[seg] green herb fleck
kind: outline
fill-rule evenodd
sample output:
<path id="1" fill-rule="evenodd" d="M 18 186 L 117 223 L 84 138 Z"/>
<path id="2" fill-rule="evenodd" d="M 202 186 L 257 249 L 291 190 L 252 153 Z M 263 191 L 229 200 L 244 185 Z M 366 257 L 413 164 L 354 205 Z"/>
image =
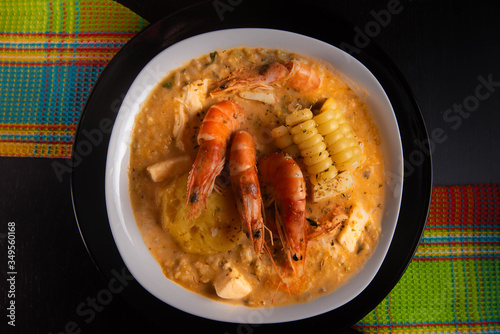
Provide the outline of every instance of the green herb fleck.
<path id="1" fill-rule="evenodd" d="M 217 51 L 212 52 L 210 53 L 210 57 L 211 61 L 208 65 L 212 64 L 214 62 L 217 55 Z"/>
<path id="2" fill-rule="evenodd" d="M 172 81 L 168 81 L 164 83 L 163 82 L 162 87 L 169 89 L 173 88 L 172 87 Z"/>

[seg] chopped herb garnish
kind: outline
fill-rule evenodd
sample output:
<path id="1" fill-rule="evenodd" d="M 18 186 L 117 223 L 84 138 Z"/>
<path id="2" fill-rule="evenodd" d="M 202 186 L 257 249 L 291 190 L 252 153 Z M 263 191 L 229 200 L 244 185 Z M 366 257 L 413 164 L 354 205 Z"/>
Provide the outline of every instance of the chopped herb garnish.
<path id="1" fill-rule="evenodd" d="M 164 83 L 163 82 L 162 87 L 169 89 L 173 88 L 172 87 L 172 81 L 168 81 Z"/>
<path id="2" fill-rule="evenodd" d="M 309 218 L 306 218 L 307 222 L 312 226 L 314 227 L 318 227 L 319 226 L 318 223 L 313 220 Z"/>
<path id="3" fill-rule="evenodd" d="M 217 55 L 217 51 L 213 51 L 215 52 L 211 52 L 210 55 L 211 62 L 206 65 L 208 65 L 212 64 L 214 62 Z"/>

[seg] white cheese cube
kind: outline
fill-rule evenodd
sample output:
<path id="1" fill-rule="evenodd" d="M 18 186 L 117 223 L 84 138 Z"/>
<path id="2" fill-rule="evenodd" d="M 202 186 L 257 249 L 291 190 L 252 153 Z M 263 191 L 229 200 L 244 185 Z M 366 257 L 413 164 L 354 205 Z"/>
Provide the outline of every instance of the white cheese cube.
<path id="1" fill-rule="evenodd" d="M 217 294 L 220 298 L 227 299 L 240 299 L 247 295 L 253 289 L 246 279 L 234 268 L 229 268 L 215 280 L 214 285 Z"/>
<path id="2" fill-rule="evenodd" d="M 161 182 L 165 180 L 170 177 L 174 177 L 179 176 L 190 170 L 192 164 L 192 160 L 190 156 L 186 155 L 184 156 L 180 156 L 156 163 L 147 167 L 147 170 L 150 175 L 151 179 L 155 182 Z"/>
<path id="3" fill-rule="evenodd" d="M 367 223 L 371 220 L 371 216 L 364 210 L 362 206 L 359 203 L 354 205 L 350 216 L 345 226 L 339 234 L 338 236 L 338 240 L 342 246 L 343 246 L 351 252 L 354 252 L 356 247 L 357 242 L 361 236 Z"/>

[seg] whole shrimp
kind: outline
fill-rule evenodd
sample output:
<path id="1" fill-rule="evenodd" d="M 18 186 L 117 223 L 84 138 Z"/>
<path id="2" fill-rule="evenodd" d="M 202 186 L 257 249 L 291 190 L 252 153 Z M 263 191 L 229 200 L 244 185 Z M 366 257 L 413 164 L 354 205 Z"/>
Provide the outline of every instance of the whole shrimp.
<path id="1" fill-rule="evenodd" d="M 239 126 L 239 122 L 238 117 L 242 110 L 238 104 L 230 101 L 222 101 L 211 106 L 207 112 L 202 123 L 197 139 L 199 145 L 199 149 L 188 178 L 186 205 L 191 204 L 189 218 L 195 218 L 200 215 L 202 208 L 202 204 L 206 206 L 206 200 L 214 188 L 214 183 L 216 178 L 221 172 L 224 166 L 227 145 L 231 135 Z"/>
<path id="2" fill-rule="evenodd" d="M 301 276 L 304 271 L 304 266 L 308 240 L 307 234 L 308 230 L 306 219 L 306 187 L 303 175 L 297 163 L 289 156 L 282 153 L 275 152 L 266 156 L 259 161 L 259 170 L 262 182 L 271 186 L 276 208 L 276 215 L 275 220 L 279 236 L 284 248 L 288 262 L 296 275 Z"/>
<path id="3" fill-rule="evenodd" d="M 275 84 L 286 82 L 293 88 L 302 92 L 308 92 L 313 91 L 321 86 L 322 77 L 308 65 L 301 61 L 294 59 L 284 65 L 276 62 L 264 65 L 240 69 L 233 72 L 228 77 L 224 78 L 216 83 L 216 88 L 210 92 L 210 96 L 214 98 L 226 96 L 233 93 L 245 90 L 251 90 L 257 88 L 270 88 Z"/>
<path id="4" fill-rule="evenodd" d="M 256 150 L 253 138 L 249 132 L 244 130 L 240 130 L 235 135 L 231 144 L 229 166 L 231 183 L 240 216 L 254 249 L 257 254 L 261 253 L 264 241 L 264 225 L 262 213 L 262 201 L 259 182 L 256 167 Z"/>

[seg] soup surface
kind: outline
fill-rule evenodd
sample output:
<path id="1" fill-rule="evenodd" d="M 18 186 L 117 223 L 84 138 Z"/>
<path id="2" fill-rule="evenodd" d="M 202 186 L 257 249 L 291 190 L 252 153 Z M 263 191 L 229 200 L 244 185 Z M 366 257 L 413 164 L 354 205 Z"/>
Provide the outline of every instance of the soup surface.
<path id="1" fill-rule="evenodd" d="M 361 268 L 375 249 L 381 231 L 384 191 L 384 166 L 379 134 L 371 120 L 367 106 L 334 72 L 330 66 L 292 53 L 262 48 L 236 48 L 211 53 L 192 60 L 170 73 L 153 89 L 136 118 L 131 140 L 129 170 L 129 193 L 136 222 L 145 243 L 167 277 L 187 289 L 212 299 L 255 307 L 266 307 L 307 301 L 337 289 Z M 303 258 L 287 257 L 287 243 L 280 236 L 280 224 L 288 224 L 287 218 L 281 219 L 282 208 L 275 209 L 279 191 L 260 181 L 265 226 L 263 235 L 254 235 L 254 239 L 263 238 L 262 252 L 257 253 L 250 239 L 250 234 L 238 212 L 236 195 L 233 191 L 227 162 L 215 181 L 215 190 L 211 192 L 198 217 L 190 217 L 191 198 L 186 200 L 188 175 L 197 157 L 201 141 L 197 138 L 208 108 L 222 101 L 232 101 L 240 107 L 237 127 L 251 133 L 256 149 L 256 171 L 263 158 L 274 152 L 290 154 L 302 172 L 306 193 L 305 217 L 307 250 Z M 325 144 L 317 144 L 323 150 L 308 161 L 303 148 L 305 139 L 299 136 L 313 130 Z M 313 73 L 321 81 L 295 84 L 293 63 L 305 64 L 306 74 Z M 321 115 L 326 108 L 332 111 L 333 120 L 327 125 L 341 134 L 337 140 L 322 134 Z M 273 81 L 268 81 L 271 64 L 282 64 L 286 75 Z M 332 163 L 319 173 L 316 168 L 322 154 L 330 156 Z M 234 133 L 229 133 L 226 152 L 229 156 Z M 304 272 L 294 271 L 293 260 L 301 263 Z M 293 117 L 303 117 L 294 131 Z M 314 125 L 300 127 L 305 120 Z M 248 81 L 249 72 L 255 81 Z"/>

